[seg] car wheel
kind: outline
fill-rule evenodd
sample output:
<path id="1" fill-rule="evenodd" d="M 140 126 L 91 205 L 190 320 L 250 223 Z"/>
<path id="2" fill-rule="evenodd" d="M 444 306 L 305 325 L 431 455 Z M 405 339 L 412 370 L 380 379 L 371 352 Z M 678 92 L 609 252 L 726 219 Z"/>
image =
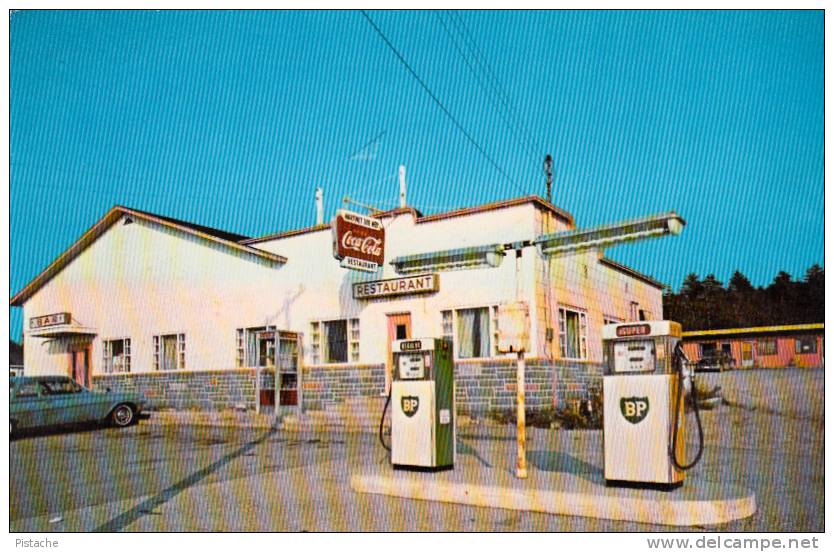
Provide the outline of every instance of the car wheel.
<path id="1" fill-rule="evenodd" d="M 113 424 L 118 427 L 125 427 L 130 425 L 134 421 L 135 415 L 133 407 L 128 404 L 119 404 L 111 413 L 110 418 Z"/>

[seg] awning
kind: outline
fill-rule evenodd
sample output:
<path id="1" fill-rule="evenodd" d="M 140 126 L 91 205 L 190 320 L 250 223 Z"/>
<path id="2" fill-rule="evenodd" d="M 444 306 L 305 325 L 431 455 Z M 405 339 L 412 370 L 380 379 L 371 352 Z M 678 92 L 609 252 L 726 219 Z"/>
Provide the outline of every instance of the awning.
<path id="1" fill-rule="evenodd" d="M 25 335 L 28 337 L 50 338 L 75 337 L 81 337 L 86 336 L 91 337 L 97 335 L 97 330 L 93 328 L 67 324 L 62 325 L 52 326 L 27 331 Z"/>

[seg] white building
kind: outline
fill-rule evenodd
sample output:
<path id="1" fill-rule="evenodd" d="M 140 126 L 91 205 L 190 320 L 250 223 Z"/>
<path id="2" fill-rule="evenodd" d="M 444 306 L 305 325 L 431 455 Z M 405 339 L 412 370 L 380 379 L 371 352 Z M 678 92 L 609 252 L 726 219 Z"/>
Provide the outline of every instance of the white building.
<path id="1" fill-rule="evenodd" d="M 660 283 L 603 257 L 597 250 L 561 257 L 545 258 L 533 248 L 524 248 L 517 277 L 513 250 L 495 268 L 464 254 L 439 267 L 437 258 L 423 268 L 420 253 L 533 240 L 537 236 L 575 228 L 571 215 L 537 197 L 532 196 L 427 216 L 407 207 L 375 215 L 385 226 L 385 265 L 375 274 L 346 270 L 333 258 L 331 225 L 322 225 L 251 239 L 123 207 L 115 207 L 10 301 L 23 308 L 26 374 L 70 374 L 82 383 L 103 387 L 140 389 L 157 406 L 218 408 L 255 403 L 255 366 L 263 366 L 260 401 L 273 402 L 273 366 L 279 364 L 281 405 L 303 404 L 305 409 L 327 408 L 364 397 L 375 402 L 384 390 L 390 340 L 400 337 L 452 336 L 457 362 L 458 398 L 462 409 L 480 410 L 514 404 L 514 358 L 496 353 L 496 306 L 520 296 L 531 308 L 531 340 L 528 358 L 528 403 L 532 406 L 560 403 L 580 396 L 598 374 L 602 360 L 601 327 L 607 322 L 663 317 Z M 453 263 L 476 264 L 466 269 L 447 270 Z M 403 294 L 366 297 L 390 291 L 392 285 Z M 387 285 L 379 281 L 406 278 Z"/>

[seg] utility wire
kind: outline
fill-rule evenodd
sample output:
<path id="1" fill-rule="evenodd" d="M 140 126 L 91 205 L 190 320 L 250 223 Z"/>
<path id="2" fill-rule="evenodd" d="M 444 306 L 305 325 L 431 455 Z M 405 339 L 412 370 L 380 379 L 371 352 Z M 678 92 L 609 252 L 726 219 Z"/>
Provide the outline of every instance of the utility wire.
<path id="1" fill-rule="evenodd" d="M 476 79 L 478 84 L 491 104 L 501 117 L 507 127 L 518 142 L 522 149 L 530 152 L 535 165 L 538 169 L 539 163 L 538 154 L 535 149 L 530 147 L 516 132 L 515 128 L 508 119 L 501 107 L 493 98 L 494 92 L 488 90 L 481 77 L 466 55 L 458 44 L 457 40 L 452 33 L 438 11 L 435 11 L 435 15 L 440 22 L 444 30 L 451 40 L 456 50 Z"/>
<path id="2" fill-rule="evenodd" d="M 474 37 L 459 14 L 453 11 L 449 13 L 455 16 L 449 18 L 453 21 L 459 29 L 463 29 L 462 34 L 465 34 L 471 43 L 470 49 L 476 53 L 476 60 L 485 68 L 485 72 L 491 76 L 502 100 L 509 110 L 514 113 L 524 130 L 535 145 L 539 151 L 544 151 L 534 134 L 530 131 L 523 119 L 516 111 L 509 99 L 509 95 L 503 87 L 499 79 L 491 67 L 482 51 L 475 40 Z M 456 17 L 459 24 L 455 23 Z"/>
<path id="3" fill-rule="evenodd" d="M 420 77 L 372 19 L 364 10 L 359 10 L 362 14 L 400 61 L 431 98 L 441 109 L 452 122 L 487 160 L 494 168 L 498 171 L 524 195 L 527 195 L 515 181 L 507 173 L 503 168 L 497 164 L 457 120 L 453 115 Z"/>

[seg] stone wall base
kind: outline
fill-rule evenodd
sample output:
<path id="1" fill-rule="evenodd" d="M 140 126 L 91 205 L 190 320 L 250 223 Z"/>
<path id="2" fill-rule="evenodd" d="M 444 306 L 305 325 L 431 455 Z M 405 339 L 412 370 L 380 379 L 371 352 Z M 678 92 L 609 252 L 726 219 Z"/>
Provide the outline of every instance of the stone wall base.
<path id="1" fill-rule="evenodd" d="M 255 369 L 235 370 L 164 372 L 93 376 L 93 387 L 101 390 L 108 388 L 114 391 L 142 392 L 146 395 L 149 409 L 177 409 L 218 410 L 238 408 L 254 409 L 256 404 Z M 365 365 L 361 366 L 304 366 L 299 396 L 305 412 L 322 411 L 347 422 L 371 417 L 377 419 L 384 403 L 385 376 L 384 365 Z M 528 359 L 525 372 L 526 406 L 528 410 L 539 410 L 552 407 L 563 408 L 574 402 L 588 399 L 591 388 L 601 386 L 602 364 Z M 502 411 L 515 408 L 516 392 L 516 363 L 511 360 L 487 360 L 480 362 L 460 362 L 455 365 L 457 414 L 481 418 L 492 410 Z M 272 390 L 274 385 L 274 370 L 264 368 L 261 373 L 261 390 Z"/>

